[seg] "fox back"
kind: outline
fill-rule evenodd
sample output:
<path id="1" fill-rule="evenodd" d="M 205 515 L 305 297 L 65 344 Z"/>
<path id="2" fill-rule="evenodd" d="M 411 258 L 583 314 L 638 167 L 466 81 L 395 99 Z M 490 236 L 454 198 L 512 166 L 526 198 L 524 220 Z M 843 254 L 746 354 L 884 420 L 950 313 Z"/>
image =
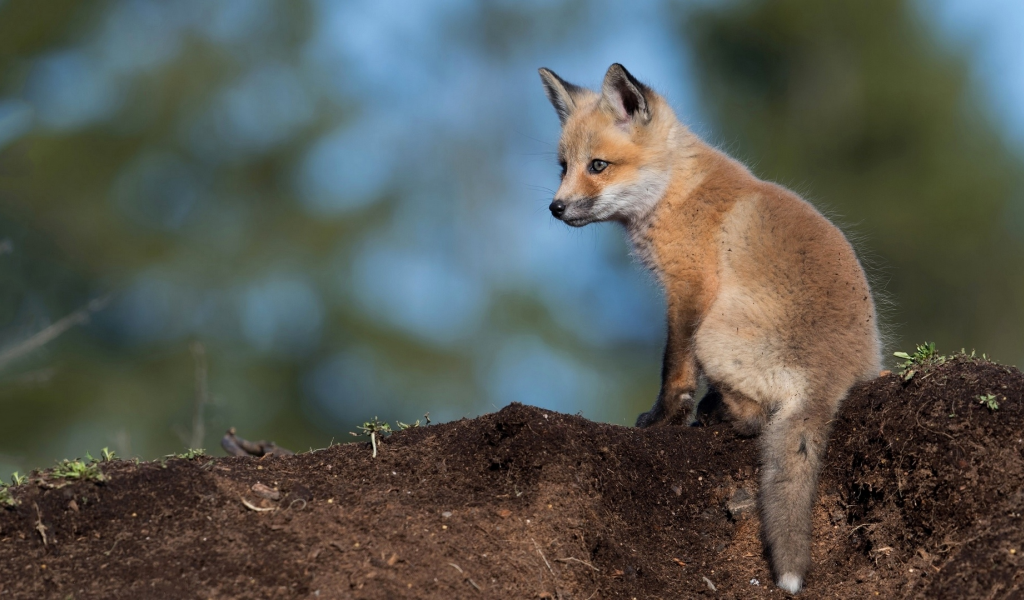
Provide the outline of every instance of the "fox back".
<path id="1" fill-rule="evenodd" d="M 875 308 L 866 277 L 851 245 L 837 228 L 798 195 L 776 184 L 759 180 L 746 167 L 702 141 L 681 124 L 666 101 L 616 63 L 607 72 L 600 93 L 567 83 L 546 68 L 540 71 L 545 90 L 563 124 L 558 153 L 563 178 L 550 207 L 553 216 L 574 227 L 606 220 L 624 224 L 638 259 L 656 274 L 666 294 L 668 331 L 659 396 L 652 409 L 638 417 L 638 427 L 661 425 L 690 412 L 700 375 L 708 379 L 710 397 L 724 405 L 740 435 L 760 435 L 762 472 L 760 505 L 764 538 L 779 586 L 793 594 L 800 590 L 810 563 L 811 515 L 830 423 L 852 385 L 878 375 L 881 353 Z"/>

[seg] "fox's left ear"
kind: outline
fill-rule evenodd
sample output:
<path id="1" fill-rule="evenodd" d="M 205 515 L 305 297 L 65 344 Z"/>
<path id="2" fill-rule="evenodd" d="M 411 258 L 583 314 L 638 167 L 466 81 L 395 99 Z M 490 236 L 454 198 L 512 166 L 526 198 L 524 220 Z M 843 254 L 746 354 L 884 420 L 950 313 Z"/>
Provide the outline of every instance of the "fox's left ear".
<path id="1" fill-rule="evenodd" d="M 633 120 L 645 125 L 651 118 L 651 111 L 648 99 L 650 92 L 648 88 L 637 80 L 620 64 L 615 63 L 608 69 L 602 85 L 602 100 L 613 112 L 618 122 L 623 123 Z"/>
<path id="2" fill-rule="evenodd" d="M 550 70 L 545 68 L 540 68 L 539 72 L 547 97 L 554 107 L 563 126 L 576 107 L 576 100 L 585 90 L 580 87 L 567 82 Z"/>

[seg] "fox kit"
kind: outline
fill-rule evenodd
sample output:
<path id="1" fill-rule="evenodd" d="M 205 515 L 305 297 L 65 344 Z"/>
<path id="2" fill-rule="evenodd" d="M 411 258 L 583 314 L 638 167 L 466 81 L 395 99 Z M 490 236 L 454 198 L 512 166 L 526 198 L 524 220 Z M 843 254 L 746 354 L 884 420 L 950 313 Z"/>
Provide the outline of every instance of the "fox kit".
<path id="1" fill-rule="evenodd" d="M 610 66 L 599 92 L 572 85 L 546 69 L 539 69 L 543 86 L 563 125 L 558 151 L 562 181 L 549 208 L 553 216 L 574 227 L 606 220 L 623 224 L 638 258 L 657 275 L 666 295 L 668 331 L 659 397 L 651 410 L 638 416 L 637 427 L 661 425 L 692 406 L 699 376 L 703 374 L 742 435 L 761 434 L 761 507 L 764 539 L 779 587 L 793 593 L 800 591 L 810 563 L 811 517 L 819 473 L 832 419 L 853 384 L 874 377 L 880 370 L 880 344 L 874 304 L 865 275 L 850 244 L 838 229 L 791 190 L 757 179 L 746 167 L 703 142 L 680 123 L 667 102 L 618 64 Z"/>

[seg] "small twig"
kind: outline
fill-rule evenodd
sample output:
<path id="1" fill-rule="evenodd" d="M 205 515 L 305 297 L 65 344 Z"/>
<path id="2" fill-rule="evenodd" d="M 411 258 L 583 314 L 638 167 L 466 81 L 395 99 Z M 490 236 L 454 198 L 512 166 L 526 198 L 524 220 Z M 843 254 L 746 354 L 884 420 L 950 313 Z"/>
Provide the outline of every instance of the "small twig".
<path id="1" fill-rule="evenodd" d="M 534 544 L 539 554 L 543 560 L 548 569 L 551 573 L 553 577 L 557 577 L 552 567 L 546 558 L 541 548 L 537 542 L 532 538 L 530 539 Z"/>
<path id="2" fill-rule="evenodd" d="M 857 526 L 851 529 L 848 535 L 851 535 L 860 528 L 867 527 L 875 524 L 871 523 L 864 523 L 862 524 Z"/>
<path id="3" fill-rule="evenodd" d="M 467 582 L 478 591 L 482 591 L 482 588 L 471 579 L 468 576 L 463 579 Z M 460 574 L 465 575 L 464 570 L 458 565 L 454 563 L 449 562 L 447 564 L 453 567 L 458 570 Z"/>
<path id="4" fill-rule="evenodd" d="M 566 558 L 559 558 L 553 559 L 557 562 L 576 562 L 584 565 L 598 572 L 601 570 L 590 563 L 573 557 L 568 557 Z"/>
<path id="5" fill-rule="evenodd" d="M 33 335 L 0 353 L 0 369 L 4 368 L 10 362 L 43 346 L 61 335 L 76 325 L 88 322 L 91 314 L 102 309 L 112 297 L 108 295 L 91 301 L 80 309 L 64 317 Z"/>
<path id="6" fill-rule="evenodd" d="M 243 505 L 247 508 L 254 511 L 259 512 L 265 512 L 277 510 L 277 507 L 264 508 L 258 507 L 254 505 L 249 502 L 244 498 L 240 498 Z"/>
<path id="7" fill-rule="evenodd" d="M 110 556 L 111 554 L 118 544 L 120 540 L 116 539 L 110 549 L 104 552 L 105 557 L 106 556 Z"/>
<path id="8" fill-rule="evenodd" d="M 41 510 L 39 508 L 37 503 L 33 503 L 37 516 L 37 520 L 35 525 L 35 529 L 40 535 L 45 548 L 48 544 L 46 533 L 47 528 L 42 522 Z"/>

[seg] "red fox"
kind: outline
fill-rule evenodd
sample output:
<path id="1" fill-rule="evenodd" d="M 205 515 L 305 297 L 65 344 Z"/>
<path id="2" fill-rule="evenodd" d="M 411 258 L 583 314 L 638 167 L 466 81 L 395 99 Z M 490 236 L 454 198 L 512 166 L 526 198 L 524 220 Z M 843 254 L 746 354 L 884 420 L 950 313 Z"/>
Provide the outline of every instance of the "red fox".
<path id="1" fill-rule="evenodd" d="M 639 260 L 656 274 L 666 294 L 668 328 L 660 393 L 652 409 L 637 418 L 638 428 L 662 424 L 692 407 L 700 374 L 707 380 L 741 434 L 760 435 L 762 535 L 779 588 L 795 594 L 802 588 L 811 559 L 811 518 L 818 478 L 831 422 L 851 387 L 880 373 L 881 349 L 874 303 L 865 274 L 850 243 L 837 228 L 792 190 L 756 178 L 745 166 L 700 140 L 679 121 L 668 103 L 617 63 L 608 68 L 600 93 L 568 83 L 548 69 L 539 69 L 544 88 L 560 119 L 562 129 L 558 152 L 562 180 L 549 207 L 554 217 L 576 228 L 605 220 L 623 224 Z"/>

